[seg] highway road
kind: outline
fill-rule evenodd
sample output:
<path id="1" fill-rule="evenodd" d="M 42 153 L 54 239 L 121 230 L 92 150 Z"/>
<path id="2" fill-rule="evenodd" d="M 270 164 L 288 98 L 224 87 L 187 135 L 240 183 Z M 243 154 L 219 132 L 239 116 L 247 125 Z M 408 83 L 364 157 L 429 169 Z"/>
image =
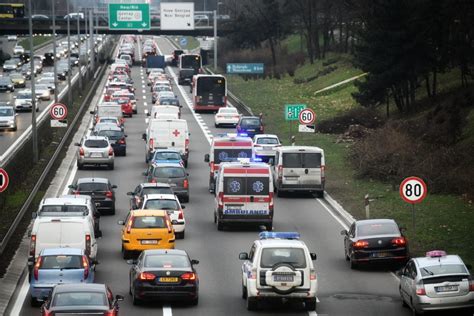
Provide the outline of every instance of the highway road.
<path id="1" fill-rule="evenodd" d="M 186 250 L 192 257 L 201 261 L 197 268 L 200 279 L 200 303 L 195 307 L 179 304 L 149 304 L 142 306 L 133 306 L 128 291 L 128 272 L 130 268 L 121 256 L 120 231 L 116 221 L 125 217 L 129 209 L 129 197 L 125 194 L 145 179 L 140 173 L 145 170 L 144 154 L 145 146 L 140 137 L 145 128 L 144 110 L 151 107 L 151 95 L 147 86 L 144 69 L 136 65 L 132 70 L 139 106 L 139 114 L 126 120 L 127 156 L 116 158 L 114 171 L 94 169 L 74 170 L 76 179 L 82 177 L 108 177 L 117 187 L 117 212 L 115 216 L 102 216 L 101 221 L 103 236 L 99 241 L 99 256 L 100 264 L 97 269 L 96 282 L 109 284 L 115 294 L 123 294 L 126 300 L 120 303 L 121 315 L 223 315 L 382 315 L 410 315 L 410 310 L 403 308 L 398 292 L 398 280 L 391 272 L 379 269 L 351 270 L 343 255 L 343 242 L 340 232 L 344 227 L 324 202 L 311 196 L 295 196 L 275 199 L 274 231 L 298 231 L 310 250 L 317 253 L 316 269 L 319 282 L 318 306 L 316 312 L 306 312 L 298 305 L 274 305 L 257 312 L 248 312 L 241 297 L 241 261 L 237 258 L 240 251 L 249 251 L 252 241 L 257 238 L 258 231 L 254 229 L 235 229 L 219 232 L 213 222 L 213 196 L 208 191 L 208 166 L 203 160 L 204 155 L 209 152 L 209 134 L 232 132 L 232 129 L 214 129 L 213 114 L 194 115 L 189 107 L 189 87 L 178 88 L 175 81 L 174 89 L 184 107 L 182 117 L 188 121 L 191 136 L 188 172 L 190 176 L 190 202 L 186 206 L 186 239 L 177 241 L 177 248 Z M 39 309 L 30 307 L 28 297 L 23 303 L 20 315 L 27 316 L 37 314 Z M 156 38 L 162 54 L 170 54 L 173 48 L 165 38 Z M 167 68 L 174 73 L 177 69 Z"/>

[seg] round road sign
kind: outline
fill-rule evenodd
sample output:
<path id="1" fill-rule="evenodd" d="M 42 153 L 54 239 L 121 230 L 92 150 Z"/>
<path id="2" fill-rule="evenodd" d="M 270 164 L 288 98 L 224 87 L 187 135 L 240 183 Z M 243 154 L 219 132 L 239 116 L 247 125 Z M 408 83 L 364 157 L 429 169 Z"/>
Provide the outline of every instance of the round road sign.
<path id="1" fill-rule="evenodd" d="M 425 182 L 421 178 L 417 177 L 408 177 L 402 181 L 399 191 L 400 195 L 405 202 L 413 204 L 419 203 L 423 201 L 427 194 L 427 186 Z"/>
<path id="2" fill-rule="evenodd" d="M 6 190 L 8 186 L 9 182 L 9 177 L 7 171 L 2 168 L 0 168 L 0 193 Z"/>
<path id="3" fill-rule="evenodd" d="M 299 113 L 299 123 L 305 125 L 310 125 L 314 123 L 316 119 L 316 115 L 314 111 L 312 109 L 308 108 L 304 109 Z"/>
<path id="4" fill-rule="evenodd" d="M 51 118 L 55 120 L 62 120 L 66 118 L 67 116 L 67 108 L 64 104 L 58 103 L 56 103 L 51 107 L 50 112 Z"/>

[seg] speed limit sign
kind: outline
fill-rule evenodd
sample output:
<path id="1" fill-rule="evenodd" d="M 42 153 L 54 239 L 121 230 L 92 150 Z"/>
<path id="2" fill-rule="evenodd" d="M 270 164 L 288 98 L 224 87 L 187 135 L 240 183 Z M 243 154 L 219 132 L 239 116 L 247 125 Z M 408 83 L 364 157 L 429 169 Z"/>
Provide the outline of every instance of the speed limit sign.
<path id="1" fill-rule="evenodd" d="M 400 189 L 400 195 L 404 201 L 408 203 L 413 204 L 419 203 L 423 201 L 427 194 L 427 186 L 425 182 L 421 178 L 417 177 L 408 177 L 401 182 Z"/>
<path id="2" fill-rule="evenodd" d="M 316 116 L 315 112 L 311 109 L 310 108 L 306 108 L 299 113 L 299 123 L 303 125 L 310 125 L 314 123 L 316 118 Z"/>
<path id="3" fill-rule="evenodd" d="M 54 103 L 50 110 L 50 112 L 51 118 L 55 120 L 62 120 L 66 118 L 67 116 L 67 108 L 64 104 L 58 103 Z"/>

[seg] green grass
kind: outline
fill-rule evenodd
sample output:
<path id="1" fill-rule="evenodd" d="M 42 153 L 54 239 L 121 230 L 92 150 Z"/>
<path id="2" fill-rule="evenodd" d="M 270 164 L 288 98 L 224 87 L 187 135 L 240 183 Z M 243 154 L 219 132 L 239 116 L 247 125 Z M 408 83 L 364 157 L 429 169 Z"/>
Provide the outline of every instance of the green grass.
<path id="1" fill-rule="evenodd" d="M 33 46 L 35 47 L 44 43 L 52 39 L 51 38 L 50 36 L 34 36 L 33 39 Z M 30 45 L 29 38 L 26 38 L 18 42 L 18 45 L 22 46 L 25 50 L 30 50 Z"/>
<path id="2" fill-rule="evenodd" d="M 200 46 L 199 42 L 195 37 L 189 36 L 185 36 L 185 37 L 187 40 L 187 45 L 185 46 L 180 45 L 180 40 L 182 37 L 173 36 L 169 36 L 170 40 L 177 44 L 177 45 L 183 49 L 189 50 L 193 50 L 199 47 Z"/>
<path id="3" fill-rule="evenodd" d="M 266 132 L 278 134 L 284 144 L 289 144 L 290 135 L 295 135 L 297 145 L 314 145 L 325 149 L 327 166 L 326 181 L 326 190 L 338 201 L 357 219 L 365 218 L 364 201 L 365 193 L 375 199 L 371 204 L 371 218 L 393 218 L 402 226 L 407 228 L 406 233 L 410 241 L 412 255 L 423 255 L 426 250 L 443 249 L 451 253 L 459 254 L 466 262 L 474 264 L 474 250 L 472 229 L 474 222 L 474 207 L 457 196 L 445 195 L 428 195 L 424 202 L 415 206 L 416 220 L 416 231 L 412 227 L 412 208 L 399 197 L 397 186 L 369 179 L 359 179 L 347 158 L 351 144 L 338 141 L 338 135 L 296 133 L 297 122 L 292 125 L 284 120 L 283 108 L 285 103 L 305 103 L 316 111 L 318 121 L 331 118 L 358 106 L 350 94 L 357 90 L 352 83 L 342 86 L 330 91 L 314 96 L 315 91 L 359 74 L 362 72 L 353 68 L 348 56 L 340 55 L 337 63 L 330 66 L 338 66 L 337 70 L 308 83 L 294 85 L 293 78 L 287 76 L 280 80 L 272 79 L 247 81 L 237 76 L 228 76 L 229 89 L 249 106 L 255 114 L 263 113 L 266 123 Z M 439 75 L 439 92 L 447 91 L 458 86 L 459 75 L 454 72 Z M 320 60 L 313 65 L 307 64 L 297 70 L 294 78 L 307 78 L 324 68 Z M 468 117 L 468 128 L 464 131 L 474 139 L 474 110 Z M 424 92 L 420 91 L 418 98 L 422 98 Z M 338 56 L 332 55 L 328 59 Z"/>
<path id="4" fill-rule="evenodd" d="M 300 35 L 295 35 L 292 35 L 285 39 L 282 44 L 283 46 L 286 45 L 288 50 L 288 53 L 293 53 L 300 52 L 301 50 L 301 40 Z M 305 47 L 303 45 L 303 51 L 305 51 Z"/>

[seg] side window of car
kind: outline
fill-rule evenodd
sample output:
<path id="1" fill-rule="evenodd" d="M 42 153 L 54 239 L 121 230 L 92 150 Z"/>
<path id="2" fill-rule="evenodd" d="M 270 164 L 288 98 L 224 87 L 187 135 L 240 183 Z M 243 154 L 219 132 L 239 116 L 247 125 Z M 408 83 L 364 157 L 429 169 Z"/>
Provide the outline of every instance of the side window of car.
<path id="1" fill-rule="evenodd" d="M 417 272 L 416 267 L 413 261 L 411 263 L 410 261 L 411 277 L 413 279 L 415 279 L 417 275 Z"/>
<path id="2" fill-rule="evenodd" d="M 355 224 L 352 224 L 349 231 L 349 236 L 351 237 L 355 237 Z"/>
<path id="3" fill-rule="evenodd" d="M 253 262 L 254 257 L 255 253 L 256 246 L 254 245 L 256 244 L 253 244 L 249 253 L 249 261 Z"/>
<path id="4" fill-rule="evenodd" d="M 136 187 L 134 191 L 133 190 L 134 195 L 138 195 L 136 194 L 140 193 L 140 185 Z"/>

